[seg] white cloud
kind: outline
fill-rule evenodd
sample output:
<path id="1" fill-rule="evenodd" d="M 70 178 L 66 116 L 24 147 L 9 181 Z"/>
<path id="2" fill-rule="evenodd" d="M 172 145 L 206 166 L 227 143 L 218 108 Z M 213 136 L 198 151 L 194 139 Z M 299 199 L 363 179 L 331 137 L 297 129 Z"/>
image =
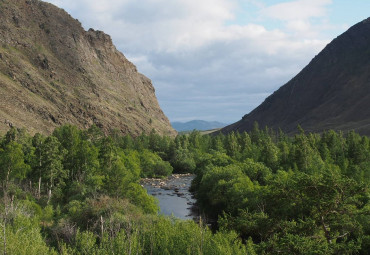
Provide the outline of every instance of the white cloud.
<path id="1" fill-rule="evenodd" d="M 114 0 L 106 1 L 76 0 L 48 0 L 65 9 L 81 21 L 85 28 L 93 27 L 110 34 L 118 49 L 137 65 L 139 70 L 153 80 L 161 106 L 171 120 L 212 119 L 229 122 L 239 119 L 263 101 L 264 97 L 282 85 L 303 68 L 313 56 L 319 52 L 328 42 L 327 38 L 322 39 L 317 36 L 316 25 L 312 25 L 310 18 L 325 18 L 330 0 L 299 0 L 268 6 L 264 2 L 256 0 L 246 0 L 260 8 L 261 20 L 282 20 L 286 26 L 269 29 L 261 23 L 238 24 L 236 14 L 239 7 L 238 0 Z"/>
<path id="2" fill-rule="evenodd" d="M 310 18 L 317 17 L 322 17 L 327 15 L 327 6 L 332 4 L 332 0 L 295 0 L 297 1 L 292 1 L 280 3 L 267 7 L 262 10 L 262 14 L 272 18 L 288 21 L 297 20 L 306 20 Z"/>
<path id="3" fill-rule="evenodd" d="M 293 34 L 297 37 L 306 38 L 318 38 L 324 29 L 325 30 L 327 27 L 328 7 L 332 4 L 333 0 L 296 0 L 294 1 L 284 2 L 262 8 L 260 12 L 262 17 L 269 18 L 283 22 L 285 26 L 285 31 L 288 33 Z M 317 25 L 314 21 L 318 22 L 316 21 L 319 20 Z"/>

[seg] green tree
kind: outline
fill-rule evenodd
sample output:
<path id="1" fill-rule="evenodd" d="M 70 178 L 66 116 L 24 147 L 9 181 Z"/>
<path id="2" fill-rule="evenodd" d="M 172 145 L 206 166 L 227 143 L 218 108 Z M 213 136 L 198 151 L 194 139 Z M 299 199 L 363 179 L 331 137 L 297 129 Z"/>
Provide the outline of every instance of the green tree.
<path id="1" fill-rule="evenodd" d="M 49 203 L 52 196 L 53 191 L 58 190 L 60 194 L 61 188 L 65 185 L 65 181 L 68 176 L 68 172 L 63 167 L 62 161 L 66 151 L 62 148 L 61 144 L 57 138 L 53 136 L 48 136 L 45 140 L 41 147 L 42 149 L 41 160 L 41 164 L 42 178 L 44 183 L 47 183 L 47 188 L 48 198 L 47 203 Z"/>
<path id="2" fill-rule="evenodd" d="M 195 171 L 196 165 L 195 161 L 191 152 L 187 149 L 179 148 L 181 149 L 176 149 L 173 157 L 171 160 L 171 165 L 173 166 L 174 172 L 179 173 L 192 173 Z"/>
<path id="3" fill-rule="evenodd" d="M 222 134 L 220 134 L 212 138 L 211 145 L 211 149 L 218 152 L 225 152 L 224 145 L 224 135 Z"/>
<path id="4" fill-rule="evenodd" d="M 46 138 L 42 135 L 38 133 L 36 134 L 35 134 L 32 140 L 32 145 L 34 146 L 35 150 L 33 154 L 32 167 L 32 174 L 31 178 L 37 178 L 38 184 L 38 199 L 40 199 L 41 195 L 41 188 L 43 171 L 42 167 L 44 155 L 43 157 L 43 144 Z"/>
<path id="5" fill-rule="evenodd" d="M 140 153 L 140 157 L 141 175 L 143 177 L 151 177 L 149 178 L 158 177 L 164 177 L 169 175 L 172 173 L 173 169 L 169 162 L 166 162 L 162 160 L 159 156 L 154 153 L 153 153 L 148 150 L 144 150 Z"/>
<path id="6" fill-rule="evenodd" d="M 69 176 L 68 176 L 71 180 L 75 180 L 78 178 L 79 170 L 79 164 L 78 164 L 80 149 L 79 151 L 81 140 L 81 132 L 76 126 L 70 125 L 64 125 L 54 130 L 53 134 L 59 141 L 62 146 L 66 151 L 66 155 L 63 158 L 63 167 L 69 171 Z"/>
<path id="7" fill-rule="evenodd" d="M 145 189 L 138 184 L 134 183 L 130 183 L 128 186 L 127 191 L 127 196 L 131 202 L 135 205 L 139 207 L 146 213 L 152 214 L 156 214 L 159 210 L 158 203 L 153 196 L 148 195 Z"/>
<path id="8" fill-rule="evenodd" d="M 236 136 L 235 133 L 231 132 L 233 133 L 227 135 L 226 137 L 225 146 L 227 155 L 228 155 L 233 158 L 238 158 L 240 150 L 239 144 Z"/>
<path id="9" fill-rule="evenodd" d="M 261 144 L 261 152 L 260 161 L 264 162 L 266 165 L 267 166 L 276 171 L 278 169 L 279 161 L 279 150 L 277 146 L 271 141 L 271 138 L 266 138 L 268 139 L 264 139 Z"/>
<path id="10" fill-rule="evenodd" d="M 0 177 L 2 181 L 2 185 L 4 190 L 4 195 L 6 195 L 9 185 L 10 181 L 17 180 L 23 180 L 26 176 L 27 172 L 30 170 L 30 166 L 24 163 L 24 154 L 21 145 L 13 141 L 11 141 L 5 146 L 4 150 L 0 148 Z"/>

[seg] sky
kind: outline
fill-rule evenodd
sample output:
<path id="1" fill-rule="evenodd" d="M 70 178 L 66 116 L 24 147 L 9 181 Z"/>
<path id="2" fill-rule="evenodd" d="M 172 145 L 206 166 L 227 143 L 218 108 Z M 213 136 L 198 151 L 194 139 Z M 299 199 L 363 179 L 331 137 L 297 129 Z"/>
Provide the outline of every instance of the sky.
<path id="1" fill-rule="evenodd" d="M 86 30 L 90 28 L 103 31 L 111 36 L 116 47 L 132 62 L 136 65 L 138 70 L 152 80 L 160 106 L 171 122 L 196 120 L 219 121 L 226 123 L 235 123 L 265 100 L 265 98 L 291 79 L 319 53 L 329 42 L 355 24 L 369 17 L 370 0 L 234 0 L 46 0 L 69 12 L 73 18 L 78 19 Z"/>

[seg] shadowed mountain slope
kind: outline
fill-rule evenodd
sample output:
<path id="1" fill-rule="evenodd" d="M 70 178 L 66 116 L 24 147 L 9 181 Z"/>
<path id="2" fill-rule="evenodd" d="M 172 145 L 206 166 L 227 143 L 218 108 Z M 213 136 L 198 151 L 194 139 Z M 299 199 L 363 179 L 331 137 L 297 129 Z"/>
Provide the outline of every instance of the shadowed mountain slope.
<path id="1" fill-rule="evenodd" d="M 10 126 L 25 127 L 32 133 L 38 132 L 49 133 L 56 127 L 66 123 L 70 123 L 82 128 L 86 128 L 94 124 L 103 129 L 106 133 L 116 129 L 123 133 L 135 135 L 155 129 L 160 134 L 173 135 L 177 134 L 160 108 L 157 101 L 154 88 L 150 80 L 142 74 L 138 73 L 136 67 L 130 62 L 115 48 L 109 35 L 92 29 L 85 31 L 78 20 L 73 18 L 63 10 L 56 7 L 51 4 L 36 0 L 1 0 L 0 6 L 0 132 L 5 132 Z"/>
<path id="2" fill-rule="evenodd" d="M 370 135 L 370 18 L 355 25 L 330 43 L 295 77 L 268 97 L 263 103 L 239 121 L 223 129 L 224 133 L 235 131 L 241 132 L 251 130 L 254 122 L 258 122 L 260 127 L 268 126 L 276 129 L 280 128 L 287 133 L 296 133 L 298 123 L 305 131 L 319 132 L 330 129 L 341 130 L 355 130 L 361 134 Z"/>

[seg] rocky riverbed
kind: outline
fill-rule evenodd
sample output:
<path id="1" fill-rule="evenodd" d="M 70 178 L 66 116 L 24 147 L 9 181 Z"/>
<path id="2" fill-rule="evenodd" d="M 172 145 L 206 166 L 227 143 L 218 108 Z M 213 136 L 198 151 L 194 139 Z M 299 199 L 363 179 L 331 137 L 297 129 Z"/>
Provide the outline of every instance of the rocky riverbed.
<path id="1" fill-rule="evenodd" d="M 196 220 L 198 217 L 198 209 L 195 203 L 196 201 L 193 196 L 189 191 L 191 183 L 195 176 L 191 174 L 174 174 L 164 179 L 150 178 L 145 178 L 141 180 L 141 185 L 146 189 L 149 194 L 155 197 L 159 200 L 159 205 L 161 209 L 161 213 L 167 215 L 172 215 L 181 219 L 191 219 Z"/>

